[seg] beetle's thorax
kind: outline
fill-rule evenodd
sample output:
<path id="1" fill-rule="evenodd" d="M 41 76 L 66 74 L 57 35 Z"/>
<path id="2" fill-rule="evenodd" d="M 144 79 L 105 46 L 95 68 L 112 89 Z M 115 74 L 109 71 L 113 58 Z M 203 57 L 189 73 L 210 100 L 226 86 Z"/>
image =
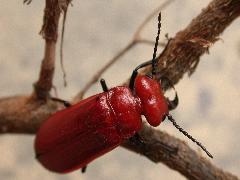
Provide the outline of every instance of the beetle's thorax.
<path id="1" fill-rule="evenodd" d="M 136 96 L 138 96 L 141 102 L 142 103 L 138 103 L 141 105 L 141 112 L 146 118 L 148 122 L 151 126 L 158 126 L 164 118 L 167 113 L 168 115 L 168 106 L 165 98 L 162 92 L 161 88 L 160 83 L 155 80 L 154 80 L 147 76 L 143 75 L 140 75 L 136 77 L 135 84 L 134 88 Z"/>

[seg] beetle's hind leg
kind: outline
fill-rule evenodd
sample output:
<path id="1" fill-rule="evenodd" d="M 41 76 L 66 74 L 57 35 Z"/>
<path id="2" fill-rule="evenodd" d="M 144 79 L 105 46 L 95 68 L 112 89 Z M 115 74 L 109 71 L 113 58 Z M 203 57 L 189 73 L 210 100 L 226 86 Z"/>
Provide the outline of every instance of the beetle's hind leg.
<path id="1" fill-rule="evenodd" d="M 104 92 L 107 92 L 109 90 L 106 84 L 106 82 L 103 78 L 102 80 L 101 78 L 100 83 Z"/>
<path id="2" fill-rule="evenodd" d="M 63 103 L 63 104 L 66 108 L 71 106 L 70 102 L 57 98 L 53 97 L 51 97 L 51 100 L 56 101 L 62 103 Z"/>
<path id="3" fill-rule="evenodd" d="M 88 165 L 84 166 L 85 167 L 81 168 L 81 172 L 84 173 L 86 172 L 87 166 Z"/>
<path id="4" fill-rule="evenodd" d="M 129 139 L 130 142 L 135 145 L 143 147 L 144 145 L 145 147 L 145 143 L 141 137 L 137 132 L 135 135 L 130 138 Z"/>

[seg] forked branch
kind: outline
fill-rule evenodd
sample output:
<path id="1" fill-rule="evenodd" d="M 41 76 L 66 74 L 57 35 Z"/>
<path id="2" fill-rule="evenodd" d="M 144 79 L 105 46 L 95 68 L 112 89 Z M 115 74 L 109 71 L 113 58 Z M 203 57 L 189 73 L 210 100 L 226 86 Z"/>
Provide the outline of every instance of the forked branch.
<path id="1" fill-rule="evenodd" d="M 196 68 L 201 56 L 208 51 L 209 45 L 214 43 L 218 39 L 220 34 L 228 27 L 230 23 L 240 15 L 240 0 L 213 0 L 189 25 L 189 26 L 177 34 L 170 43 L 169 46 L 161 57 L 158 63 L 158 75 L 163 74 L 173 81 L 173 83 L 177 83 L 185 73 L 193 73 Z M 238 179 L 237 177 L 229 173 L 223 171 L 215 166 L 196 152 L 191 149 L 186 143 L 161 131 L 153 129 L 144 125 L 143 129 L 140 133 L 147 145 L 146 147 L 142 149 L 127 142 L 123 146 L 135 152 L 137 152 L 155 162 L 162 162 L 171 168 L 177 170 L 186 177 L 190 179 Z M 35 133 L 45 119 L 46 120 L 49 115 L 55 112 L 61 107 L 58 103 L 50 101 L 45 102 L 33 101 L 30 96 L 16 96 L 14 97 L 4 98 L 0 99 L 0 133 L 20 133 L 31 134 Z M 45 89 L 43 90 L 48 93 L 51 87 L 52 81 L 52 76 L 43 71 L 42 80 L 40 76 L 40 80 L 36 83 Z M 178 149 L 177 153 L 167 154 L 159 144 L 163 144 Z M 44 78 L 49 78 L 47 85 L 41 85 L 45 82 Z M 56 35 L 47 40 L 49 40 L 54 43 Z M 46 3 L 51 2 L 56 2 L 53 0 L 46 0 Z M 41 97 L 37 91 L 35 91 L 37 97 Z M 54 47 L 48 51 L 55 51 Z M 144 71 L 149 73 L 149 68 Z M 46 95 L 43 92 L 43 95 L 46 99 Z M 78 96 L 74 101 L 79 100 Z M 49 37 L 47 32 L 45 37 Z"/>
<path id="2" fill-rule="evenodd" d="M 34 84 L 34 92 L 32 97 L 36 98 L 38 100 L 42 100 L 46 101 L 49 96 L 49 93 L 53 85 L 52 84 L 54 73 L 56 54 L 56 44 L 58 37 L 58 29 L 60 16 L 63 11 L 64 15 L 64 21 L 65 19 L 68 6 L 71 1 L 71 0 L 60 1 L 58 0 L 46 0 L 46 4 L 44 12 L 43 23 L 40 33 L 45 40 L 45 44 L 44 57 L 42 61 L 41 68 L 38 81 Z M 62 41 L 63 39 L 63 33 L 62 35 Z M 61 53 L 61 58 L 62 56 L 62 51 Z M 62 44 L 61 42 L 61 46 L 62 48 Z"/>

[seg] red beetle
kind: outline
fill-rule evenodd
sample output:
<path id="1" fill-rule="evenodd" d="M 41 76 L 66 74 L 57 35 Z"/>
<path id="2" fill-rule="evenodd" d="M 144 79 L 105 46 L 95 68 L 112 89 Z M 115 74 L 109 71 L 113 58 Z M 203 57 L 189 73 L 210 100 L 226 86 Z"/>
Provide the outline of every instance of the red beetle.
<path id="1" fill-rule="evenodd" d="M 138 140 L 138 133 L 142 126 L 142 122 L 141 115 L 144 115 L 151 126 L 157 126 L 163 121 L 166 116 L 170 119 L 179 130 L 199 145 L 211 156 L 201 144 L 194 139 L 179 127 L 169 114 L 169 110 L 174 109 L 177 105 L 178 101 L 177 94 L 173 102 L 164 97 L 162 92 L 160 83 L 154 80 L 156 63 L 155 59 L 160 31 L 160 16 L 159 14 L 158 33 L 153 56 L 153 60 L 143 63 L 134 70 L 130 80 L 130 87 L 120 86 L 108 89 L 104 80 L 100 80 L 104 92 L 90 97 L 74 105 L 55 113 L 47 120 L 43 123 L 38 132 L 35 141 L 35 148 L 36 156 L 40 163 L 46 168 L 52 171 L 60 173 L 66 173 L 81 168 L 85 169 L 86 165 L 98 157 L 110 151 L 120 145 L 126 139 Z M 141 68 L 152 64 L 152 74 L 148 76 L 144 75 L 138 75 L 137 71 Z"/>

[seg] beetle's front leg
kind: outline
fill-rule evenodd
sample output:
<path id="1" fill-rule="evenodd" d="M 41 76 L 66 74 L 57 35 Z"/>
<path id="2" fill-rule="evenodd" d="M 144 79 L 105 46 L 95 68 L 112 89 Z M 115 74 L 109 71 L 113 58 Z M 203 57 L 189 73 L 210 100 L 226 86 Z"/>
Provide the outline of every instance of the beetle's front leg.
<path id="1" fill-rule="evenodd" d="M 102 80 L 101 78 L 100 83 L 104 92 L 107 92 L 109 90 L 106 84 L 106 82 L 103 78 Z"/>

